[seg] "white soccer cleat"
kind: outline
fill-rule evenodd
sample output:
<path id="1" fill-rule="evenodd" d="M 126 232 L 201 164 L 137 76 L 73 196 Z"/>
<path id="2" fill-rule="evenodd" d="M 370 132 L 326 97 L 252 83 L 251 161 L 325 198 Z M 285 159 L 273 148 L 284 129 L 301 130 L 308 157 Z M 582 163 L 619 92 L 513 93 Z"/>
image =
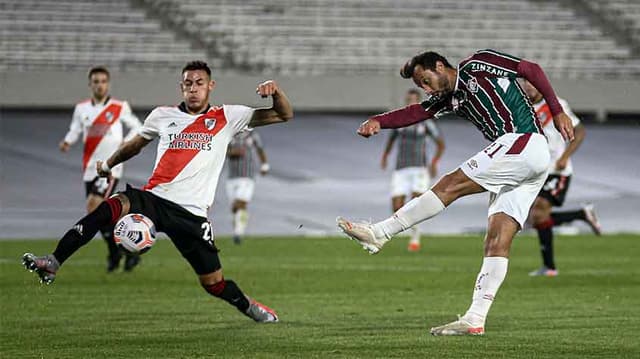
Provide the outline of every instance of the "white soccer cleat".
<path id="1" fill-rule="evenodd" d="M 362 222 L 352 222 L 342 217 L 337 217 L 336 222 L 338 227 L 348 236 L 359 243 L 366 250 L 371 254 L 375 254 L 379 252 L 383 246 L 388 240 L 385 238 L 376 238 L 370 223 Z"/>
<path id="2" fill-rule="evenodd" d="M 275 323 L 279 321 L 279 319 L 275 311 L 265 305 L 250 298 L 249 299 L 250 305 L 245 314 L 251 318 L 255 321 L 259 323 Z"/>
<path id="3" fill-rule="evenodd" d="M 484 335 L 484 329 L 481 325 L 480 327 L 475 327 L 470 323 L 463 318 L 459 316 L 457 320 L 453 322 L 437 327 L 431 328 L 430 333 L 435 336 L 454 336 L 473 335 L 477 336 Z"/>
<path id="4" fill-rule="evenodd" d="M 591 203 L 586 203 L 588 204 L 584 205 L 583 210 L 585 213 L 586 220 L 589 225 L 595 234 L 599 236 L 601 235 L 601 226 L 595 211 L 594 205 Z"/>

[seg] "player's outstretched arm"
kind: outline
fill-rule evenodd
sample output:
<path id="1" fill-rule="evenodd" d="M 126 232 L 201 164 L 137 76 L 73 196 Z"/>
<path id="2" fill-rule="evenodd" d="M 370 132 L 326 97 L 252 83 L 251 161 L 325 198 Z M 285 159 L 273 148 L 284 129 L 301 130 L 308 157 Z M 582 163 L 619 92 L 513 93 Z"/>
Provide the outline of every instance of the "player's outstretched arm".
<path id="1" fill-rule="evenodd" d="M 376 134 L 383 128 L 397 128 L 409 126 L 422 121 L 433 118 L 439 113 L 445 109 L 445 105 L 444 101 L 431 102 L 428 100 L 420 104 L 414 104 L 371 117 L 366 121 L 361 124 L 357 132 L 360 135 L 366 138 Z"/>
<path id="2" fill-rule="evenodd" d="M 263 97 L 271 96 L 273 100 L 273 104 L 271 108 L 260 108 L 255 110 L 252 118 L 249 124 L 249 127 L 255 127 L 268 125 L 278 123 L 285 122 L 293 118 L 293 109 L 285 93 L 275 81 L 269 80 L 258 85 L 256 90 L 257 94 Z"/>
<path id="3" fill-rule="evenodd" d="M 99 176 L 106 177 L 110 174 L 111 168 L 133 157 L 139 153 L 141 149 L 151 142 L 151 141 L 139 135 L 135 135 L 131 140 L 127 141 L 120 146 L 119 149 L 114 152 L 110 158 L 105 161 L 97 161 L 96 167 Z"/>

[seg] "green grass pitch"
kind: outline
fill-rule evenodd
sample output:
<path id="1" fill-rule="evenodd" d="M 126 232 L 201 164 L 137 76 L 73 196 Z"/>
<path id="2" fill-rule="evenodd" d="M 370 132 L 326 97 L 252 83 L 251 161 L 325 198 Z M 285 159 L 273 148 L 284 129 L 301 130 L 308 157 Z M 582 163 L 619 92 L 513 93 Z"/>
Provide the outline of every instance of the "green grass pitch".
<path id="1" fill-rule="evenodd" d="M 105 244 L 96 239 L 66 263 L 53 286 L 40 285 L 33 274 L 22 269 L 18 258 L 28 250 L 40 255 L 52 251 L 54 241 L 0 241 L 1 358 L 231 358 L 335 357 L 392 358 L 640 358 L 640 235 L 557 237 L 556 248 L 560 276 L 553 278 L 531 278 L 526 275 L 540 264 L 537 239 L 520 235 L 513 246 L 509 272 L 490 313 L 484 337 L 431 337 L 428 328 L 455 319 L 469 304 L 473 282 L 481 263 L 481 236 L 457 237 L 427 237 L 421 253 L 408 253 L 405 249 L 406 239 L 398 238 L 373 257 L 345 238 L 290 238 L 248 239 L 242 246 L 234 246 L 228 238 L 218 239 L 225 276 L 236 281 L 245 292 L 277 310 L 282 321 L 274 325 L 257 325 L 228 305 L 207 295 L 199 286 L 190 268 L 168 240 L 159 241 L 133 273 L 105 274 Z"/>

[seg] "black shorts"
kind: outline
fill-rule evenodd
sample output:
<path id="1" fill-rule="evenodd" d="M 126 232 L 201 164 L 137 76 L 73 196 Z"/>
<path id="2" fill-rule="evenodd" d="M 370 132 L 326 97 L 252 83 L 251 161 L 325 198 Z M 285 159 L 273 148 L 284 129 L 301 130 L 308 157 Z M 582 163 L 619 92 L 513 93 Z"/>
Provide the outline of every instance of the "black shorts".
<path id="1" fill-rule="evenodd" d="M 558 207 L 563 205 L 569 187 L 571 176 L 564 176 L 551 174 L 547 178 L 538 196 L 547 199 L 552 205 Z"/>
<path id="2" fill-rule="evenodd" d="M 96 176 L 93 180 L 89 181 L 85 181 L 85 192 L 87 197 L 91 194 L 99 196 L 104 198 L 108 198 L 114 191 L 118 184 L 119 179 L 113 177 L 110 182 L 107 178 L 101 177 Z"/>
<path id="3" fill-rule="evenodd" d="M 126 195 L 130 202 L 130 208 L 129 213 L 138 213 L 149 217 L 154 223 L 157 231 L 167 233 L 174 245 L 199 275 L 211 273 L 221 269 L 221 265 L 218 255 L 218 250 L 215 245 L 211 225 L 207 218 L 194 215 L 181 206 L 175 203 L 157 196 L 148 191 L 140 190 L 127 185 L 126 190 L 122 194 Z"/>

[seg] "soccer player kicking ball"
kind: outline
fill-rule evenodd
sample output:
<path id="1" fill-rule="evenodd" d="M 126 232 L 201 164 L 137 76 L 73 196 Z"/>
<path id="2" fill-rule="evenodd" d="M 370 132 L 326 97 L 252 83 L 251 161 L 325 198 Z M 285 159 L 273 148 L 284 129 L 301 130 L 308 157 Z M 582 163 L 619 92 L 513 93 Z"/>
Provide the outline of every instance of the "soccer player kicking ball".
<path id="1" fill-rule="evenodd" d="M 129 105 L 126 101 L 120 101 L 113 98 L 109 95 L 110 79 L 109 71 L 104 67 L 94 67 L 89 70 L 88 77 L 92 98 L 81 102 L 75 106 L 69 130 L 59 145 L 61 152 L 68 152 L 71 146 L 77 142 L 81 135 L 84 143 L 82 164 L 83 172 L 83 179 L 85 183 L 87 213 L 91 212 L 105 199 L 111 195 L 123 173 L 122 165 L 114 167 L 109 178 L 99 177 L 96 172 L 95 167 L 89 164 L 95 164 L 97 159 L 106 157 L 113 153 L 123 142 L 123 124 L 130 128 L 126 141 L 134 136 L 141 125 L 137 117 L 133 114 Z M 118 268 L 122 256 L 113 239 L 113 225 L 109 225 L 99 229 L 107 245 L 109 253 L 107 260 L 107 272 L 112 272 Z M 124 269 L 129 272 L 140 262 L 140 255 L 126 254 Z"/>
<path id="2" fill-rule="evenodd" d="M 402 78 L 412 78 L 416 85 L 424 89 L 431 97 L 422 103 L 409 106 L 372 117 L 360 126 L 358 133 L 365 137 L 377 134 L 381 128 L 398 128 L 436 117 L 445 112 L 454 112 L 472 122 L 492 144 L 465 162 L 457 169 L 442 177 L 429 191 L 407 203 L 391 217 L 375 224 L 357 223 L 338 217 L 337 225 L 372 254 L 377 253 L 395 234 L 437 215 L 458 198 L 475 193 L 490 192 L 490 200 L 483 263 L 474 286 L 472 303 L 465 315 L 450 323 L 430 329 L 432 335 L 483 335 L 487 313 L 507 272 L 509 251 L 514 236 L 522 228 L 530 209 L 546 178 L 550 157 L 547 142 L 533 108 L 516 79 L 521 76 L 531 82 L 543 95 L 549 106 L 556 127 L 565 140 L 573 140 L 573 129 L 570 118 L 564 113 L 545 74 L 537 64 L 491 50 L 480 50 L 454 67 L 442 56 L 434 52 L 426 52 L 413 57 L 401 70 Z"/>
<path id="3" fill-rule="evenodd" d="M 574 114 L 565 100 L 558 98 L 565 113 L 571 118 L 575 134 L 575 140 L 567 145 L 551 123 L 552 118 L 549 108 L 542 95 L 530 82 L 524 81 L 524 89 L 527 95 L 532 102 L 538 117 L 542 124 L 545 135 L 548 139 L 551 158 L 548 176 L 531 209 L 530 220 L 538 233 L 543 263 L 542 267 L 529 273 L 530 276 L 541 276 L 554 277 L 559 274 L 555 264 L 553 246 L 553 227 L 558 225 L 576 220 L 582 220 L 588 223 L 596 234 L 600 236 L 600 226 L 593 204 L 588 204 L 579 210 L 569 211 L 552 211 L 552 206 L 562 207 L 570 184 L 573 171 L 571 157 L 583 141 L 586 132 L 578 117 Z"/>
<path id="4" fill-rule="evenodd" d="M 23 256 L 23 262 L 26 268 L 36 272 L 42 282 L 49 284 L 54 280 L 60 266 L 74 253 L 91 239 L 99 229 L 116 221 L 127 213 L 139 213 L 151 218 L 159 232 L 165 232 L 178 250 L 198 275 L 200 283 L 209 294 L 222 299 L 235 307 L 244 314 L 258 322 L 275 322 L 279 319 L 273 310 L 247 297 L 233 281 L 224 279 L 210 223 L 206 218 L 208 208 L 213 202 L 218 179 L 224 163 L 227 146 L 235 134 L 254 127 L 284 122 L 293 117 L 292 108 L 285 94 L 273 80 L 259 84 L 256 91 L 262 97 L 271 96 L 273 100 L 273 107 L 256 109 L 239 105 L 224 105 L 217 107 L 209 106 L 209 97 L 215 86 L 210 69 L 205 62 L 195 61 L 187 64 L 183 69 L 180 85 L 184 102 L 172 107 L 158 107 L 149 114 L 138 134 L 119 149 L 107 160 L 97 162 L 97 169 L 100 176 L 108 176 L 113 167 L 133 157 L 154 139 L 158 138 L 157 156 L 153 172 L 147 184 L 141 190 L 130 187 L 105 201 L 92 212 L 80 220 L 62 237 L 53 253 L 42 257 L 28 253 Z"/>
<path id="5" fill-rule="evenodd" d="M 392 207 L 394 213 L 404 205 L 406 196 L 413 198 L 420 196 L 429 189 L 430 182 L 437 174 L 437 166 L 445 148 L 444 140 L 434 122 L 429 121 L 419 123 L 400 129 L 393 129 L 389 137 L 381 161 L 381 168 L 386 170 L 388 157 L 396 140 L 398 141 L 397 152 L 396 168 L 392 176 L 391 185 Z M 411 227 L 411 238 L 408 245 L 408 250 L 414 252 L 419 251 L 421 246 L 419 225 Z M 419 90 L 411 88 L 406 94 L 405 105 L 418 104 L 421 98 Z M 437 147 L 436 152 L 427 168 L 426 142 L 427 137 L 431 137 Z"/>

